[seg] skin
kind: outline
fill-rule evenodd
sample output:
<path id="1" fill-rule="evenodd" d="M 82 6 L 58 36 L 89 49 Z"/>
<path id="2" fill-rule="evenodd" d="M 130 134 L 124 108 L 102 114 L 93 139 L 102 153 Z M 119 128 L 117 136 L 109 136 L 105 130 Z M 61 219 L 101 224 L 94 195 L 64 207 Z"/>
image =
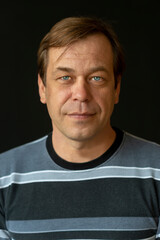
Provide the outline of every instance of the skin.
<path id="1" fill-rule="evenodd" d="M 47 104 L 48 111 L 52 121 L 53 131 L 52 140 L 54 148 L 58 155 L 67 161 L 80 163 L 90 161 L 102 155 L 113 143 L 116 135 L 110 124 L 110 119 L 114 108 L 114 104 L 117 104 L 119 100 L 120 86 L 120 75 L 118 78 L 118 84 L 116 90 L 113 68 L 113 54 L 111 45 L 108 39 L 102 34 L 95 34 L 89 36 L 74 43 L 70 47 L 50 48 L 48 55 L 49 59 L 47 69 L 46 80 L 46 84 L 44 85 L 39 75 L 38 80 L 40 99 L 42 103 Z"/>

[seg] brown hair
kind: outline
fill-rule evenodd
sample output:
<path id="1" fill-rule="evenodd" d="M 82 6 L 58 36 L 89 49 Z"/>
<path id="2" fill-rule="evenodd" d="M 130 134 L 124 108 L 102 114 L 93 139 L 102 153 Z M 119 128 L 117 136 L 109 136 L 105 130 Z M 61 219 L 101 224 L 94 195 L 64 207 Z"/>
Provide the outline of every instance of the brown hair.
<path id="1" fill-rule="evenodd" d="M 43 81 L 44 85 L 46 82 L 46 73 L 48 57 L 48 52 L 49 48 L 54 47 L 63 47 L 69 45 L 78 40 L 92 34 L 97 33 L 102 33 L 107 37 L 111 44 L 113 52 L 114 61 L 114 65 L 115 87 L 117 86 L 117 77 L 123 73 L 125 65 L 124 60 L 124 56 L 122 48 L 115 33 L 112 28 L 111 25 L 105 22 L 100 19 L 89 17 L 70 17 L 62 20 L 55 24 L 42 40 L 39 47 L 38 54 L 38 72 Z"/>

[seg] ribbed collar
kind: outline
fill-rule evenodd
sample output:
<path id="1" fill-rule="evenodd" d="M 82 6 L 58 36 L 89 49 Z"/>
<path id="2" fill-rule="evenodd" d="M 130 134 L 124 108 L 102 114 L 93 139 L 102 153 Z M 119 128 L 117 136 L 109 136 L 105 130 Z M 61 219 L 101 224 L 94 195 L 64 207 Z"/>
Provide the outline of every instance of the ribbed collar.
<path id="1" fill-rule="evenodd" d="M 77 163 L 69 162 L 63 159 L 59 156 L 58 156 L 53 147 L 52 142 L 52 131 L 48 136 L 46 142 L 46 146 L 49 154 L 53 161 L 57 164 L 63 168 L 73 170 L 81 170 L 93 168 L 105 162 L 106 161 L 113 155 L 120 145 L 122 141 L 123 137 L 123 133 L 120 129 L 114 128 L 115 132 L 116 132 L 116 136 L 115 140 L 109 149 L 103 154 L 99 157 L 95 159 L 88 162 L 82 163 Z"/>

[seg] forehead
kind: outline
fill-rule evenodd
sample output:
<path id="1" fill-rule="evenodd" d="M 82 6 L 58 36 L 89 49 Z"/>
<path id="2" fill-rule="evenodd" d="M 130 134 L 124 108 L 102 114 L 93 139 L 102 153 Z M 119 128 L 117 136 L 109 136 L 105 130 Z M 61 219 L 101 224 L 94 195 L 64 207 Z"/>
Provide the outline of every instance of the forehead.
<path id="1" fill-rule="evenodd" d="M 57 65 L 59 63 L 66 62 L 71 63 L 73 59 L 73 63 L 75 60 L 78 64 L 79 61 L 92 62 L 90 61 L 101 62 L 109 62 L 113 63 L 113 54 L 112 47 L 109 40 L 108 39 L 104 34 L 99 33 L 97 34 L 90 35 L 71 44 L 71 45 L 63 47 L 53 47 L 49 49 L 48 56 L 49 57 L 48 62 L 49 66 L 51 64 Z"/>

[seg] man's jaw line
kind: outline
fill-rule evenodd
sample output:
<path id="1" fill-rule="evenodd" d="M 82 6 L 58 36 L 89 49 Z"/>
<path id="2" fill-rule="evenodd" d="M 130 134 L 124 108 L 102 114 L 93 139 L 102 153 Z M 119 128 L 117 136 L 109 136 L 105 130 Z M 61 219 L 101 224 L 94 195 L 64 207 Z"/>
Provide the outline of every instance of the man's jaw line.
<path id="1" fill-rule="evenodd" d="M 84 139 L 80 139 L 72 137 L 70 137 L 70 138 L 65 135 L 64 135 L 58 131 L 58 136 L 57 133 L 57 129 L 53 129 L 52 140 L 54 148 L 58 155 L 67 161 L 71 162 L 75 162 L 75 159 L 77 159 L 76 162 L 85 162 L 90 161 L 98 157 L 104 153 L 111 145 L 112 144 L 115 137 L 112 132 L 109 142 L 105 140 L 107 140 L 107 138 L 103 139 L 103 141 L 101 141 L 101 136 L 92 136 Z M 107 135 L 105 131 L 103 131 L 103 132 L 105 136 Z"/>

